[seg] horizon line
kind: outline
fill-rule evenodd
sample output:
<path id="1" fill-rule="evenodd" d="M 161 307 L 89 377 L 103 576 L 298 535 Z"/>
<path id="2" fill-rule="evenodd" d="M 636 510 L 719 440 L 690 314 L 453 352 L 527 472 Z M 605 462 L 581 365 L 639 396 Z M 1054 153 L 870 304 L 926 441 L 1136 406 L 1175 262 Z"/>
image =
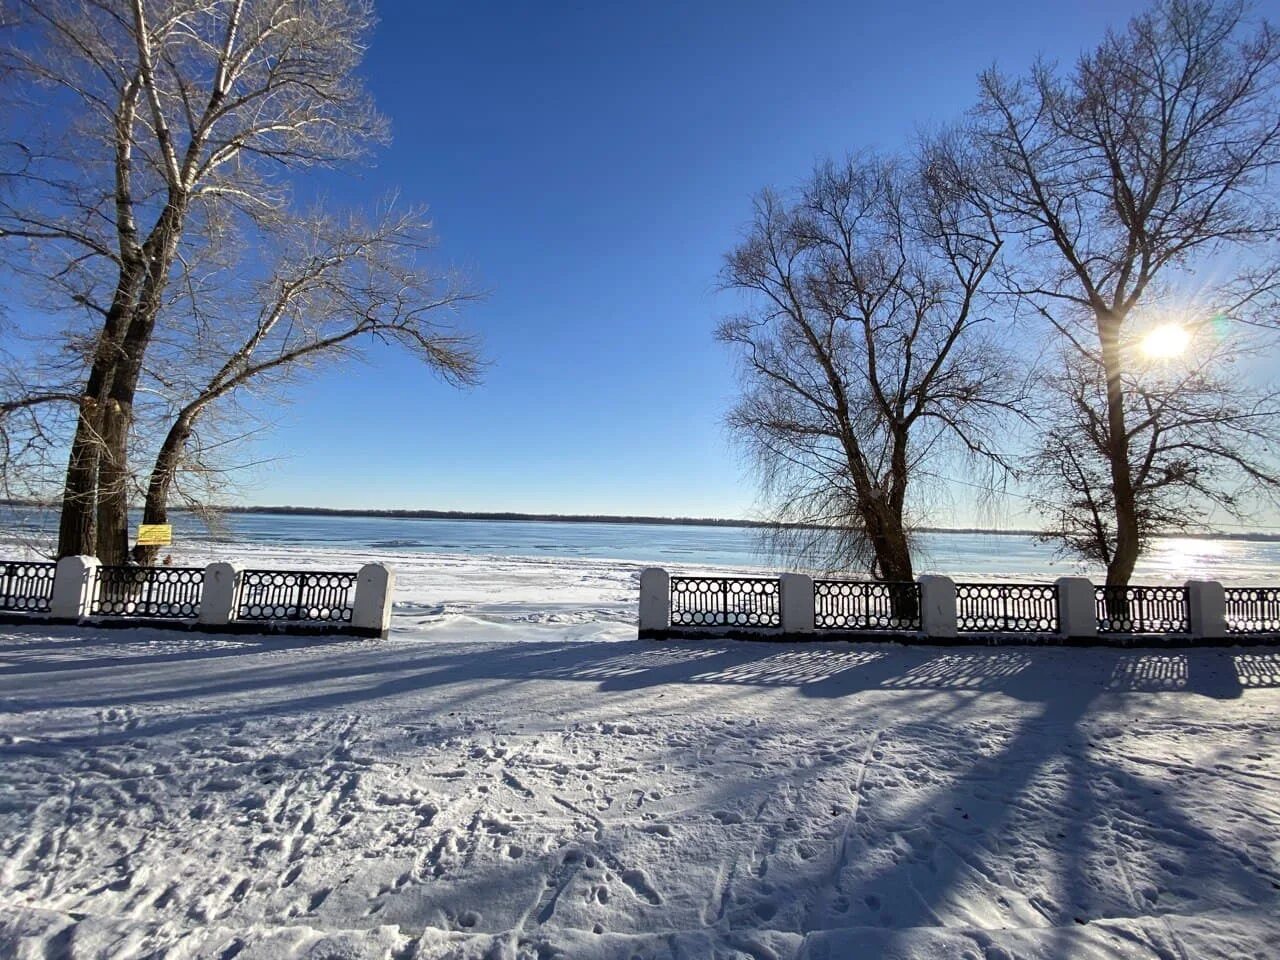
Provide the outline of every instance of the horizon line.
<path id="1" fill-rule="evenodd" d="M 614 514 L 574 514 L 396 508 L 327 507 L 301 505 L 218 505 L 207 508 L 211 513 L 238 514 L 260 514 L 367 517 L 375 518 L 477 521 L 593 523 L 644 525 L 731 527 L 757 529 L 778 525 L 770 521 L 734 518 L 682 517 Z M 1184 537 L 1194 539 L 1214 539 L 1280 541 L 1280 532 L 1258 529 L 1251 531 L 1230 532 L 1215 530 L 1159 534 L 1158 537 Z M 1041 537 L 1046 531 L 1024 528 L 920 526 L 913 529 L 916 533 L 980 534 Z M 2 498 L 1 505 L 55 509 L 56 503 L 8 498 Z M 169 513 L 197 514 L 199 510 L 186 506 L 174 506 Z M 788 524 L 790 529 L 821 529 L 821 524 Z"/>

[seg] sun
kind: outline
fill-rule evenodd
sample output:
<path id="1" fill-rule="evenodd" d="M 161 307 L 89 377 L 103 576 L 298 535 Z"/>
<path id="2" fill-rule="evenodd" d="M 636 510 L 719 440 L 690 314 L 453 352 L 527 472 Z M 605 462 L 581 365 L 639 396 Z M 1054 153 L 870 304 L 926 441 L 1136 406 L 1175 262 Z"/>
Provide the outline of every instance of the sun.
<path id="1" fill-rule="evenodd" d="M 1167 324 L 1155 328 L 1148 332 L 1141 341 L 1142 352 L 1148 357 L 1154 359 L 1169 359 L 1180 355 L 1186 351 L 1191 339 L 1191 334 L 1187 329 L 1175 324 Z"/>

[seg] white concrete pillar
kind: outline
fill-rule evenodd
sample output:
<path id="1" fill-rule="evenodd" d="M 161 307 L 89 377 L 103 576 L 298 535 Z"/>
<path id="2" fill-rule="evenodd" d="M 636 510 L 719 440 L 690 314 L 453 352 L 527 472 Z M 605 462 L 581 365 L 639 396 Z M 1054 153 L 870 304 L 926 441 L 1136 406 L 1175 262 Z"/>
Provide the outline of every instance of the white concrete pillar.
<path id="1" fill-rule="evenodd" d="M 812 578 L 806 575 L 790 573 L 780 574 L 780 598 L 781 626 L 784 634 L 803 633 L 813 632 L 815 625 L 815 607 L 814 586 Z"/>
<path id="2" fill-rule="evenodd" d="M 352 626 L 372 632 L 385 639 L 390 630 L 395 576 L 393 570 L 380 563 L 370 563 L 363 566 L 358 573 L 352 621 Z"/>
<path id="3" fill-rule="evenodd" d="M 241 566 L 226 562 L 214 562 L 205 567 L 198 622 L 207 625 L 225 625 L 235 619 Z"/>
<path id="4" fill-rule="evenodd" d="M 1220 582 L 1191 580 L 1186 583 L 1189 609 L 1189 620 L 1191 636 L 1196 639 L 1220 640 L 1227 637 L 1226 605 L 1225 590 Z"/>
<path id="5" fill-rule="evenodd" d="M 1080 577 L 1063 577 L 1056 580 L 1059 629 L 1057 634 L 1064 638 L 1097 638 L 1097 607 L 1095 586 L 1089 579 Z"/>
<path id="6" fill-rule="evenodd" d="M 655 567 L 642 569 L 640 577 L 639 613 L 638 629 L 641 636 L 654 631 L 664 631 L 670 628 L 670 576 L 664 569 Z"/>
<path id="7" fill-rule="evenodd" d="M 97 558 L 89 556 L 62 557 L 57 563 L 50 607 L 51 615 L 58 618 L 77 619 L 90 615 L 92 604 L 97 588 L 97 571 L 101 564 Z"/>
<path id="8" fill-rule="evenodd" d="M 948 577 L 935 575 L 926 575 L 918 578 L 921 594 L 921 629 L 926 638 L 954 638 L 958 636 L 957 598 L 956 587 L 953 581 Z"/>

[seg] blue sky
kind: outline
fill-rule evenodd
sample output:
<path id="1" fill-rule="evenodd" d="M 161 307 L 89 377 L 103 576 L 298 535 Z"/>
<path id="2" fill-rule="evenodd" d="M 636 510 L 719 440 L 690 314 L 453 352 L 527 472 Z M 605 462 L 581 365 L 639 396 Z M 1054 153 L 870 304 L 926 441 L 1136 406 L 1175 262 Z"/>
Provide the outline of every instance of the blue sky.
<path id="1" fill-rule="evenodd" d="M 711 333 L 731 303 L 714 289 L 721 258 L 739 235 L 753 193 L 766 185 L 789 186 L 807 174 L 816 158 L 863 148 L 892 150 L 907 144 L 917 129 L 953 119 L 974 100 L 976 72 L 993 62 L 1020 72 L 1040 53 L 1067 61 L 1144 5 L 1117 0 L 1056 4 L 1027 2 L 858 4 L 845 2 L 563 3 L 430 3 L 384 0 L 364 73 L 378 105 L 392 119 L 394 140 L 370 168 L 323 178 L 321 189 L 338 203 L 372 203 L 392 189 L 431 208 L 441 243 L 440 256 L 468 271 L 490 298 L 468 312 L 466 323 L 482 335 L 490 365 L 483 386 L 460 392 L 438 384 L 407 358 L 382 350 L 369 365 L 330 369 L 297 390 L 259 450 L 277 458 L 241 485 L 238 498 L 252 503 L 707 516 L 745 516 L 752 508 L 754 489 L 720 422 L 735 390 L 731 359 Z M 944 523 L 1025 522 L 1014 506 L 1003 515 L 978 514 L 961 488 Z"/>

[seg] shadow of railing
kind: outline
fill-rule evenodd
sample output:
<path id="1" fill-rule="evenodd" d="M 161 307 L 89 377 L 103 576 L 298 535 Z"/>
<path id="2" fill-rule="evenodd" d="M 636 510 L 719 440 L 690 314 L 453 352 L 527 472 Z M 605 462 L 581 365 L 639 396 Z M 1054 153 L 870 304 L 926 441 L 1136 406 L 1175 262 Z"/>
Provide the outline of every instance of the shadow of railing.
<path id="1" fill-rule="evenodd" d="M 203 715 L 200 701 L 237 700 L 233 709 L 247 716 L 308 709 L 347 708 L 432 688 L 442 700 L 448 687 L 476 683 L 516 685 L 546 679 L 588 683 L 605 692 L 647 689 L 667 685 L 794 688 L 804 698 L 843 698 L 879 690 L 994 692 L 1035 703 L 1051 703 L 1085 689 L 1094 693 L 1157 692 L 1234 699 L 1248 689 L 1280 687 L 1280 652 L 1193 650 L 1172 653 L 1134 650 L 1017 649 L 903 647 L 889 644 L 794 645 L 727 641 L 682 644 L 629 641 L 617 643 L 506 643 L 434 646 L 424 643 L 338 644 L 270 640 L 225 648 L 163 651 L 116 658 L 97 644 L 83 647 L 83 659 L 75 659 L 70 645 L 36 651 L 0 668 L 0 697 L 18 692 L 30 709 L 102 707 L 127 700 L 137 706 L 189 703 L 192 710 L 165 720 L 167 726 L 193 725 L 226 712 L 222 705 Z M 159 671 L 153 680 L 140 684 L 137 674 L 152 667 Z M 201 664 L 200 670 L 182 670 L 187 661 Z"/>

